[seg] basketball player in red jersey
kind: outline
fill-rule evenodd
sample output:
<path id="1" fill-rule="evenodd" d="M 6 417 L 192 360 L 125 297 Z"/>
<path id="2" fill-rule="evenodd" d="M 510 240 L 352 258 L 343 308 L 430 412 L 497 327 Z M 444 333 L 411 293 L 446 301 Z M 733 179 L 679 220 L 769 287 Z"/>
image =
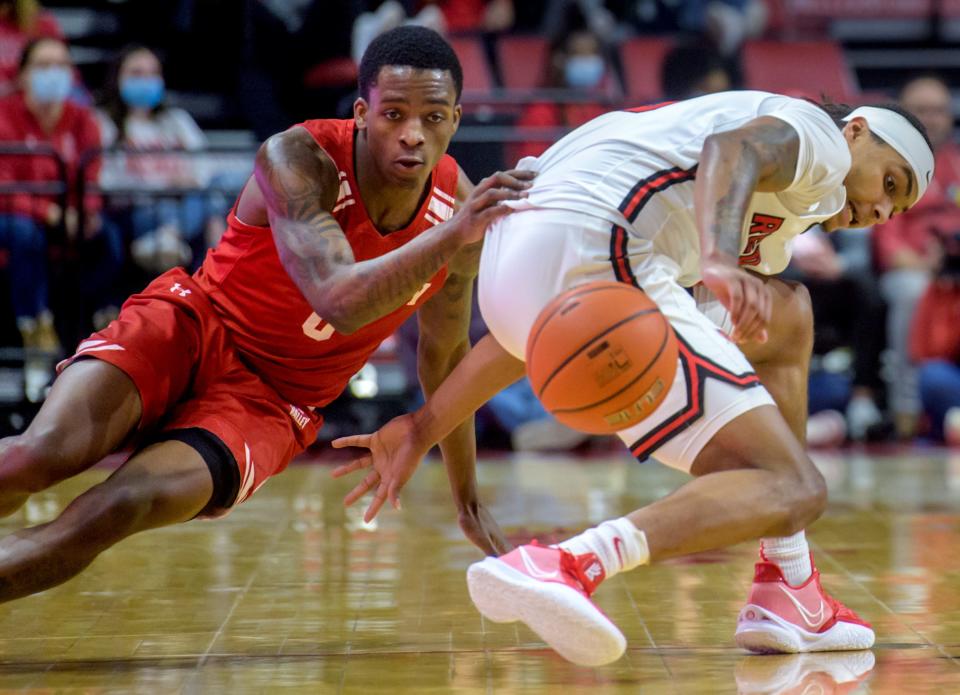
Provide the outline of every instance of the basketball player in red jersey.
<path id="1" fill-rule="evenodd" d="M 135 453 L 105 481 L 79 496 L 51 523 L 18 531 L 0 540 L 0 601 L 8 601 L 62 583 L 85 568 L 100 552 L 135 532 L 201 517 L 219 516 L 246 499 L 314 440 L 322 418 L 318 409 L 333 400 L 376 347 L 416 310 L 421 326 L 420 376 L 427 393 L 433 391 L 469 349 L 467 331 L 478 247 L 488 223 L 509 211 L 500 201 L 521 199 L 533 174 L 519 171 L 496 174 L 473 188 L 446 150 L 459 122 L 462 72 L 452 48 L 433 31 L 404 26 L 374 40 L 361 62 L 354 120 L 310 120 L 268 139 L 258 151 L 255 170 L 229 215 L 227 233 L 193 277 L 178 268 L 163 275 L 126 302 L 117 320 L 85 341 L 65 363 L 43 407 L 23 434 L 0 441 L 0 513 L 11 514 L 32 494 L 80 472 L 133 439 Z M 475 447 L 471 425 L 459 429 L 444 441 L 443 451 L 452 465 L 472 467 Z M 468 535 L 491 525 L 482 509 L 467 504 L 460 516 Z M 493 551 L 502 546 L 498 531 L 485 540 L 473 538 Z"/>

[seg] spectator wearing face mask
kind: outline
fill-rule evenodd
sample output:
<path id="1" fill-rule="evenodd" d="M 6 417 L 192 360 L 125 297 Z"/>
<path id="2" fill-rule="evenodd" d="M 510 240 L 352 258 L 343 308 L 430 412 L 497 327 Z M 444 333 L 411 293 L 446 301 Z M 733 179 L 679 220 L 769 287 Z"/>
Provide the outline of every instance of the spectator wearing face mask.
<path id="1" fill-rule="evenodd" d="M 553 128 L 571 130 L 608 111 L 609 107 L 602 102 L 608 96 L 611 85 L 609 64 L 605 57 L 602 44 L 594 33 L 583 29 L 573 31 L 554 41 L 551 47 L 550 57 L 542 87 L 551 90 L 566 90 L 570 98 L 566 101 L 554 98 L 530 104 L 523 112 L 516 125 L 520 128 L 548 129 Z M 558 137 L 541 140 L 524 142 L 513 148 L 512 157 L 509 161 L 514 162 L 525 156 L 540 156 Z M 500 66 L 506 70 L 510 66 Z"/>
<path id="2" fill-rule="evenodd" d="M 48 299 L 47 246 L 57 230 L 64 230 L 69 238 L 76 241 L 79 228 L 79 201 L 74 194 L 81 156 L 100 147 L 100 137 L 93 114 L 86 108 L 67 101 L 73 79 L 72 64 L 67 46 L 59 39 L 42 38 L 27 44 L 20 59 L 17 91 L 0 100 L 0 142 L 52 147 L 63 160 L 71 193 L 65 210 L 59 196 L 22 193 L 0 196 L 0 245 L 8 251 L 10 259 L 7 270 L 10 281 L 13 309 L 25 347 L 56 351 L 60 348 Z M 28 183 L 61 182 L 61 174 L 56 161 L 48 156 L 0 155 L 0 183 Z M 88 193 L 84 207 L 87 217 L 83 231 L 89 238 L 100 232 L 100 197 Z M 49 375 L 39 368 L 27 372 L 27 395 L 36 400 Z M 91 184 L 100 172 L 97 159 L 84 172 Z"/>
<path id="3" fill-rule="evenodd" d="M 151 274 L 158 274 L 174 266 L 187 265 L 202 255 L 205 230 L 217 215 L 209 208 L 206 195 L 199 191 L 205 184 L 204 162 L 197 156 L 170 154 L 179 151 L 197 151 L 207 148 L 207 138 L 191 116 L 185 110 L 168 106 L 161 63 L 155 52 L 145 46 L 133 45 L 123 50 L 115 60 L 97 112 L 104 149 L 118 146 L 122 149 L 107 154 L 101 178 L 104 191 L 141 189 L 143 194 L 111 195 L 111 216 L 132 237 L 131 254 L 139 266 Z M 168 189 L 188 190 L 184 195 L 161 195 Z"/>

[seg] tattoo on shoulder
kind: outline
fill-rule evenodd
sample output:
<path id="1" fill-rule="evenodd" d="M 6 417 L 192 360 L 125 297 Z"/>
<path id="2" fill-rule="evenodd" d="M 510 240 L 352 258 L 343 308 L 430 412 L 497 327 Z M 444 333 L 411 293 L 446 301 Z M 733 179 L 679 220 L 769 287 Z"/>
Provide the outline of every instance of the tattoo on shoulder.
<path id="1" fill-rule="evenodd" d="M 767 185 L 779 191 L 787 187 L 793 182 L 799 155 L 799 136 L 796 130 L 786 122 L 770 118 L 752 128 L 750 144 L 759 159 L 760 171 L 760 179 Z"/>

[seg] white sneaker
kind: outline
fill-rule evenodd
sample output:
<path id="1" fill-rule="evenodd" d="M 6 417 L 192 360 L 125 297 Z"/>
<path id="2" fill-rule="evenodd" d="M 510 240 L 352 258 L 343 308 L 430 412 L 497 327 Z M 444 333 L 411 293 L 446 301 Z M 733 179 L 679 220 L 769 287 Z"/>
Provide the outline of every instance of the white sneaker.
<path id="1" fill-rule="evenodd" d="M 884 418 L 872 399 L 863 395 L 853 397 L 848 404 L 846 411 L 846 417 L 850 438 L 860 442 L 865 439 L 870 428 L 880 424 Z"/>
<path id="2" fill-rule="evenodd" d="M 568 427 L 550 417 L 525 423 L 516 428 L 511 436 L 512 447 L 516 451 L 568 451 L 588 440 L 591 435 Z"/>
<path id="3" fill-rule="evenodd" d="M 735 674 L 738 695 L 801 695 L 811 693 L 851 693 L 868 678 L 875 664 L 875 657 L 870 650 L 863 651 L 766 656 L 748 656 L 736 665 Z"/>
<path id="4" fill-rule="evenodd" d="M 815 448 L 837 447 L 845 442 L 847 431 L 847 425 L 843 414 L 835 410 L 828 410 L 818 412 L 808 417 L 806 429 L 807 446 Z"/>
<path id="5" fill-rule="evenodd" d="M 943 428 L 944 440 L 948 446 L 956 447 L 960 447 L 960 407 L 953 407 L 948 410 L 944 418 Z"/>

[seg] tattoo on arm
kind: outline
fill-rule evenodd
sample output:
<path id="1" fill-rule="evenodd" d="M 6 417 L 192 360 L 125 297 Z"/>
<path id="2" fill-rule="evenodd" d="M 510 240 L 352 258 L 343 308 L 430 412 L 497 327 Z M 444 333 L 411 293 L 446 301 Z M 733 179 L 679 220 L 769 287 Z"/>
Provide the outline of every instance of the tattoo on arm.
<path id="1" fill-rule="evenodd" d="M 266 200 L 270 222 L 281 263 L 316 312 L 340 331 L 348 333 L 382 317 L 406 303 L 449 259 L 456 247 L 449 236 L 438 237 L 427 232 L 396 250 L 374 259 L 356 262 L 348 240 L 332 213 L 339 192 L 339 176 L 335 165 L 304 129 L 296 128 L 271 138 L 262 146 L 257 158 L 255 178 Z"/>
<path id="2" fill-rule="evenodd" d="M 798 157 L 799 139 L 796 131 L 784 121 L 770 117 L 762 117 L 737 130 L 727 132 L 709 139 L 704 148 L 704 159 L 701 163 L 697 195 L 699 211 L 697 216 L 702 230 L 707 231 L 707 237 L 701 239 L 704 255 L 717 253 L 736 258 L 739 254 L 741 242 L 741 231 L 751 197 L 756 191 L 778 191 L 787 188 L 793 180 Z"/>

